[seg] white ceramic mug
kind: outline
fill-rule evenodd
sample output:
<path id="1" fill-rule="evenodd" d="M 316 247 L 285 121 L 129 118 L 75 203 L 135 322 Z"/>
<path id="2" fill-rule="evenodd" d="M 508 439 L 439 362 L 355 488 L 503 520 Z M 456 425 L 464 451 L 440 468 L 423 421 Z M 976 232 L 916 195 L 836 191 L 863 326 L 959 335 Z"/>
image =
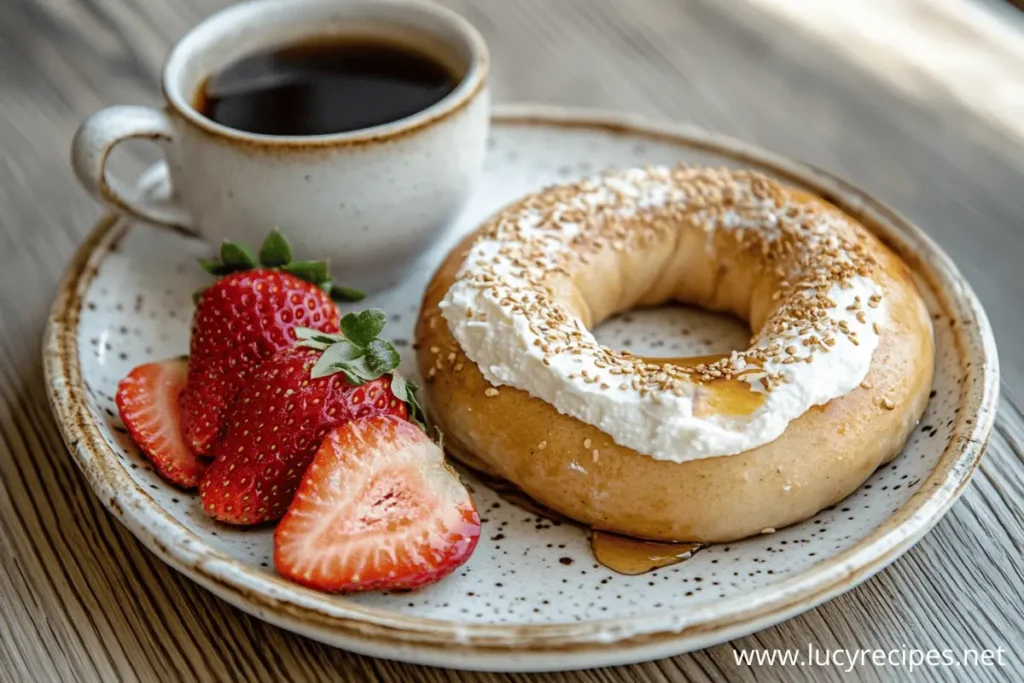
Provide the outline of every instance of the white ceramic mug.
<path id="1" fill-rule="evenodd" d="M 256 245 L 276 226 L 286 233 L 298 258 L 330 258 L 335 277 L 346 284 L 374 290 L 394 282 L 445 228 L 466 198 L 482 166 L 489 122 L 488 53 L 481 36 L 464 18 L 442 7 L 418 0 L 254 0 L 225 9 L 200 23 L 173 48 L 162 70 L 165 109 L 115 105 L 89 117 L 74 136 L 71 161 L 78 179 L 92 194 L 122 213 L 218 242 L 225 239 Z M 417 47 L 462 76 L 459 84 L 449 95 L 421 112 L 392 123 L 347 133 L 307 136 L 267 136 L 233 129 L 207 119 L 192 104 L 205 78 L 241 58 L 261 50 L 334 35 L 380 37 Z M 159 201 L 141 193 L 133 182 L 109 174 L 105 165 L 114 146 L 130 138 L 150 139 L 163 147 L 172 183 L 171 201 Z"/>

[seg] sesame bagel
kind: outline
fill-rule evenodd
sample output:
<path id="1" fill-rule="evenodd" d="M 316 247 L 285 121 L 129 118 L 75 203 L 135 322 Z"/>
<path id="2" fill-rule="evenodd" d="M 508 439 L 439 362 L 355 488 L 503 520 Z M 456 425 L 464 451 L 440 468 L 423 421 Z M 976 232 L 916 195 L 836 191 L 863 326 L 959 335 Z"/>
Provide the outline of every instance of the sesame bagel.
<path id="1" fill-rule="evenodd" d="M 502 210 L 451 252 L 427 287 L 416 332 L 417 353 L 430 415 L 452 455 L 470 466 L 510 481 L 542 504 L 594 528 L 655 540 L 722 542 L 793 524 L 846 497 L 900 450 L 924 410 L 932 382 L 934 351 L 930 318 L 908 267 L 860 224 L 831 204 L 753 172 L 683 167 L 632 169 L 541 191 Z M 713 358 L 645 359 L 600 345 L 588 331 L 616 312 L 674 301 L 730 313 L 748 322 L 753 333 L 749 348 Z"/>

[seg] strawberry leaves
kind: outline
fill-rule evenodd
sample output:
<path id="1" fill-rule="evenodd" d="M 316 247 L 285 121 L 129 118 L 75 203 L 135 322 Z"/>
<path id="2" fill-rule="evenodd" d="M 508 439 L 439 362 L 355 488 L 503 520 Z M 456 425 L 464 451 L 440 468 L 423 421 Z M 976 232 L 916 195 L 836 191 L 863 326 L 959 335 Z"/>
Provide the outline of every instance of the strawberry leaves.
<path id="1" fill-rule="evenodd" d="M 356 313 L 349 313 L 343 317 L 340 324 L 342 332 L 349 341 L 364 348 L 382 332 L 386 324 L 386 314 L 378 309 L 369 309 Z"/>
<path id="2" fill-rule="evenodd" d="M 335 285 L 331 284 L 327 290 L 332 299 L 342 302 L 357 302 L 365 298 L 365 293 L 360 290 L 340 285 Z"/>
<path id="3" fill-rule="evenodd" d="M 343 334 L 328 334 L 304 328 L 297 329 L 296 333 L 302 346 L 322 351 L 322 355 L 311 371 L 311 377 L 315 379 L 339 372 L 344 373 L 349 382 L 357 386 L 380 377 L 396 369 L 400 361 L 400 355 L 390 342 L 378 338 L 386 323 L 386 314 L 378 309 L 370 309 L 356 313 L 349 313 L 342 318 L 340 326 Z"/>
<path id="4" fill-rule="evenodd" d="M 275 229 L 271 231 L 261 246 L 259 253 L 259 262 L 266 267 L 272 268 L 285 266 L 292 261 L 292 253 L 290 245 L 281 232 Z"/>
<path id="5" fill-rule="evenodd" d="M 391 389 L 396 398 L 405 402 L 408 407 L 408 419 L 426 432 L 425 416 L 424 412 L 416 396 L 419 386 L 408 380 L 395 371 L 392 376 Z"/>
<path id="6" fill-rule="evenodd" d="M 206 272 L 219 277 L 242 271 L 260 268 L 281 270 L 321 288 L 337 301 L 354 302 L 366 297 L 364 293 L 357 289 L 333 284 L 326 261 L 293 261 L 292 250 L 287 240 L 279 230 L 275 229 L 265 239 L 259 250 L 258 256 L 244 245 L 225 241 L 220 248 L 220 260 L 199 260 L 200 265 Z"/>
<path id="7" fill-rule="evenodd" d="M 376 339 L 366 346 L 366 357 L 368 367 L 375 376 L 379 376 L 391 371 L 398 367 L 401 359 L 399 354 L 390 342 L 380 339 Z"/>
<path id="8" fill-rule="evenodd" d="M 378 308 L 346 314 L 339 323 L 343 334 L 330 334 L 306 328 L 297 328 L 296 333 L 300 346 L 318 350 L 323 353 L 310 372 L 311 378 L 315 379 L 341 372 L 351 384 L 358 386 L 387 374 L 392 373 L 391 389 L 395 396 L 409 406 L 409 419 L 420 427 L 425 428 L 423 411 L 416 398 L 417 385 L 405 379 L 395 371 L 401 360 L 400 355 L 391 343 L 378 337 L 386 325 L 386 314 Z"/>
<path id="9" fill-rule="evenodd" d="M 299 261 L 288 263 L 281 266 L 281 270 L 289 273 L 303 280 L 322 287 L 327 282 L 329 286 L 329 275 L 327 263 L 323 261 Z"/>
<path id="10" fill-rule="evenodd" d="M 221 276 L 258 267 L 256 257 L 248 247 L 233 242 L 225 241 L 221 246 L 219 255 L 221 261 L 211 261 L 200 259 L 200 265 L 207 272 L 216 276 Z"/>

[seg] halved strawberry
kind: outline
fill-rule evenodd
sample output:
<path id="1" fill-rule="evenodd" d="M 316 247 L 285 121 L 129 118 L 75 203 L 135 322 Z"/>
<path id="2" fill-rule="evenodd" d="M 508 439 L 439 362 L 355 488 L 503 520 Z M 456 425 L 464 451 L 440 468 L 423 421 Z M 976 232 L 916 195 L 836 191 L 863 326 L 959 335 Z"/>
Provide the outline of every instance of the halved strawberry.
<path id="1" fill-rule="evenodd" d="M 413 424 L 386 415 L 349 423 L 331 432 L 322 443 L 288 511 L 273 535 L 275 567 L 282 576 L 309 587 L 328 592 L 414 589 L 440 580 L 466 561 L 476 546 L 480 531 L 480 519 L 469 494 L 454 471 L 446 463 L 441 449 Z"/>
<path id="2" fill-rule="evenodd" d="M 178 486 L 188 489 L 197 487 L 207 464 L 194 455 L 185 442 L 181 425 L 179 397 L 185 386 L 187 370 L 187 358 L 176 359 L 146 364 L 135 368 L 119 383 L 116 395 L 116 402 L 121 418 L 135 442 L 161 475 Z"/>

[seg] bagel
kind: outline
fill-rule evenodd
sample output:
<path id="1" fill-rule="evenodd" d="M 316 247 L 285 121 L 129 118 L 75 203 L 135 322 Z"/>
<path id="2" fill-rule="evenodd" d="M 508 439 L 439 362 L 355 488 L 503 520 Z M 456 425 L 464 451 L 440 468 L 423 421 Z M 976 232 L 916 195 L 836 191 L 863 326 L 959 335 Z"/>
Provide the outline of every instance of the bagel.
<path id="1" fill-rule="evenodd" d="M 417 325 L 416 346 L 428 411 L 452 455 L 469 466 L 508 481 L 545 506 L 593 528 L 659 541 L 725 542 L 796 523 L 847 496 L 900 451 L 923 412 L 932 383 L 934 348 L 930 317 L 908 267 L 855 219 L 823 200 L 752 171 L 679 167 L 632 169 L 545 190 L 523 198 L 491 218 L 450 253 L 427 287 Z M 716 358 L 645 359 L 599 345 L 588 330 L 617 312 L 674 301 L 730 313 L 747 322 L 753 332 L 750 348 Z"/>

